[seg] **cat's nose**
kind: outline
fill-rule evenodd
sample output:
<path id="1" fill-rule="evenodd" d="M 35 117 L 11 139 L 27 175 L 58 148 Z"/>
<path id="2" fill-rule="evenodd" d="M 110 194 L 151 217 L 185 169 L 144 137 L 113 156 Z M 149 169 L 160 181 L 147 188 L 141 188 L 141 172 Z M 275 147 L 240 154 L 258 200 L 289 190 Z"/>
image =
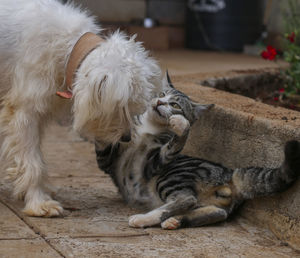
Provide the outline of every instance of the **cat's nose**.
<path id="1" fill-rule="evenodd" d="M 157 101 L 157 106 L 163 105 L 167 104 L 166 103 L 160 100 Z"/>

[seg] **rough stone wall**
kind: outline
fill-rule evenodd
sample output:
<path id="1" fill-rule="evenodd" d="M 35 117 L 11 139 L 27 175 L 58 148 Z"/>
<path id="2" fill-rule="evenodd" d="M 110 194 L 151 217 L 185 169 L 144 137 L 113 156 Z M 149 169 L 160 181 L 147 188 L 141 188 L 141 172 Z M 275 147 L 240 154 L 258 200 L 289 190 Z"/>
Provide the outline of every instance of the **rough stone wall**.
<path id="1" fill-rule="evenodd" d="M 221 163 L 232 168 L 253 166 L 276 167 L 282 163 L 284 154 L 283 149 L 286 141 L 294 139 L 300 141 L 300 117 L 299 112 L 291 111 L 281 108 L 272 107 L 241 96 L 224 92 L 209 88 L 188 84 L 181 84 L 180 89 L 189 95 L 195 100 L 201 103 L 215 103 L 218 105 L 204 116 L 193 126 L 185 152 L 191 155 L 198 156 L 216 162 Z M 247 201 L 241 210 L 242 215 L 257 225 L 266 227 L 272 231 L 282 242 L 291 245 L 295 250 L 300 250 L 300 178 L 289 190 L 283 193 L 275 195 L 271 197 L 259 198 L 251 201 Z"/>

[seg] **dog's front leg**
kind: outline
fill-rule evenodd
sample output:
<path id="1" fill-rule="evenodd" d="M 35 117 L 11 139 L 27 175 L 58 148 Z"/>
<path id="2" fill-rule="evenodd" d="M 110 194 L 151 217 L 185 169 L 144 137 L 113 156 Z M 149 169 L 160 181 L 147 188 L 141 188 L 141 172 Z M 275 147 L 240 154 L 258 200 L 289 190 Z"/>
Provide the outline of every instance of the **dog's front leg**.
<path id="1" fill-rule="evenodd" d="M 44 168 L 44 164 L 40 148 L 41 126 L 41 116 L 32 110 L 27 110 L 23 107 L 17 107 L 8 104 L 3 107 L 0 116 L 0 124 L 4 139 L 2 147 L 2 154 L 8 161 L 9 167 L 7 170 L 9 178 L 13 179 L 14 185 L 14 194 L 20 198 L 24 198 L 25 204 L 24 212 L 30 216 L 43 216 L 48 217 L 57 216 L 62 213 L 63 210 L 60 204 L 52 199 L 44 190 L 44 181 L 46 176 Z"/>

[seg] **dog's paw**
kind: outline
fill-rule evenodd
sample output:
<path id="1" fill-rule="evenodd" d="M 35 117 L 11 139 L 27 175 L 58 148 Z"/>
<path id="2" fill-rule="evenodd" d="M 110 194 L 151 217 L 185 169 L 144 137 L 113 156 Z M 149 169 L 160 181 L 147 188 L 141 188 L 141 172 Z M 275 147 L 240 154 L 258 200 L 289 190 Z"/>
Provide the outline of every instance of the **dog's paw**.
<path id="1" fill-rule="evenodd" d="M 180 227 L 180 221 L 173 217 L 171 217 L 167 219 L 161 223 L 161 228 L 165 229 L 172 230 L 176 229 Z"/>
<path id="2" fill-rule="evenodd" d="M 32 204 L 30 204 L 30 203 L 26 205 L 23 211 L 26 215 L 30 216 L 39 217 L 56 217 L 62 215 L 63 211 L 63 209 L 59 202 L 52 200 L 49 200 L 38 203 Z"/>
<path id="3" fill-rule="evenodd" d="M 190 125 L 189 121 L 186 119 L 181 115 L 172 115 L 169 122 L 170 128 L 173 132 L 179 136 L 182 136 L 185 131 L 189 129 Z"/>

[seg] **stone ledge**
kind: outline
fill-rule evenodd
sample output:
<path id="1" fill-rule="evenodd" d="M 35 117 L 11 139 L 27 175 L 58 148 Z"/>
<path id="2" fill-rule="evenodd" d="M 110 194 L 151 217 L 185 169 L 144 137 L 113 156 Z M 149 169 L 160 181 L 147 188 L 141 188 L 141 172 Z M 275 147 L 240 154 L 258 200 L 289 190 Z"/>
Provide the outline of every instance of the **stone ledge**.
<path id="1" fill-rule="evenodd" d="M 267 69 L 262 71 L 249 71 L 237 73 L 236 76 L 223 76 L 220 78 L 216 77 L 214 78 L 210 78 L 200 82 L 200 85 L 207 86 L 218 89 L 238 94 L 255 99 L 263 94 L 268 94 L 273 93 L 282 87 L 283 83 L 283 78 L 281 75 L 281 69 L 273 69 L 269 70 Z"/>
<path id="2" fill-rule="evenodd" d="M 210 88 L 197 85 L 196 83 L 186 82 L 182 82 L 179 78 L 175 78 L 174 83 L 177 88 L 181 90 L 200 103 L 215 103 L 216 107 L 200 119 L 194 126 L 191 132 L 188 143 L 185 149 L 186 153 L 204 158 L 215 162 L 219 162 L 229 167 L 262 166 L 275 167 L 280 165 L 283 159 L 283 149 L 286 141 L 293 139 L 300 140 L 300 113 L 295 111 L 277 107 L 273 107 L 239 95 L 233 94 Z M 299 216 L 300 212 L 300 180 L 286 192 L 272 197 L 257 199 L 247 203 L 241 210 L 243 216 L 252 221 L 269 229 L 280 239 L 289 244 L 295 249 L 300 250 L 299 230 L 300 226 Z"/>

